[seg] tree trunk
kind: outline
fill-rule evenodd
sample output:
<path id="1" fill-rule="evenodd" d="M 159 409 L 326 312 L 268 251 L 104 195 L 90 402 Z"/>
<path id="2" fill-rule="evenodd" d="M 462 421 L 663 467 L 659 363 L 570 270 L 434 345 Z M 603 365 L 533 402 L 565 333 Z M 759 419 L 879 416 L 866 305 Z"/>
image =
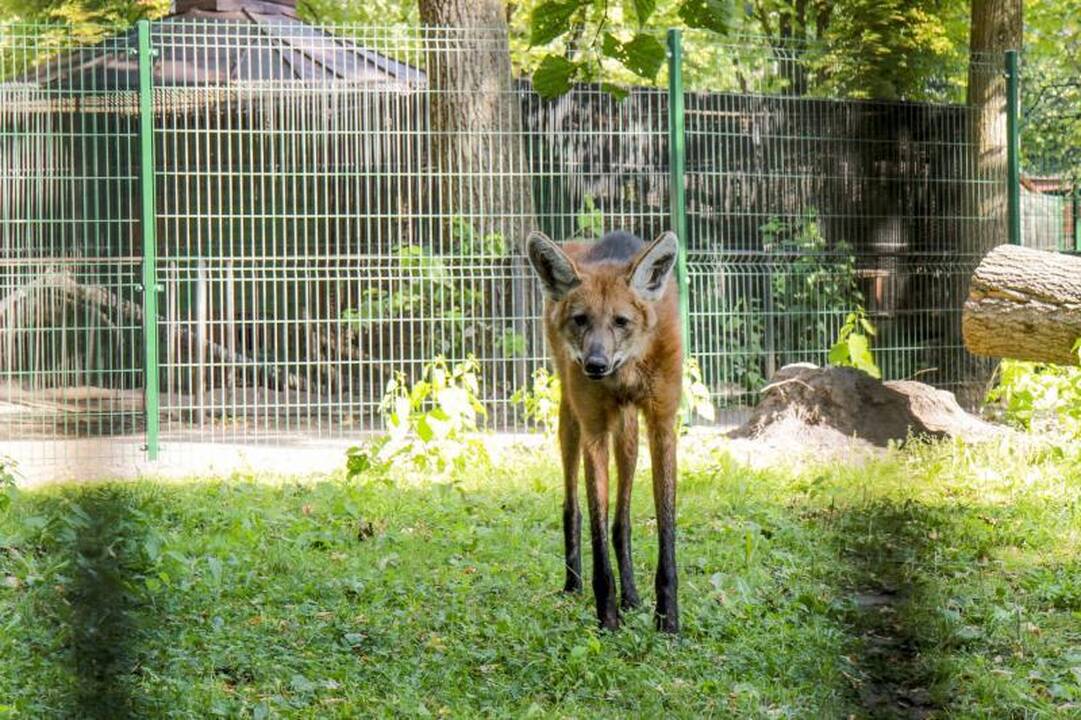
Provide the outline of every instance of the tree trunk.
<path id="1" fill-rule="evenodd" d="M 971 280 L 969 297 L 964 307 L 962 329 L 966 347 L 975 354 L 1061 364 L 1078 364 L 1078 357 L 1072 346 L 1081 336 L 1081 258 L 1003 244 L 987 255 L 977 268 Z"/>
<path id="2" fill-rule="evenodd" d="M 505 6 L 501 0 L 419 0 L 421 23 L 430 27 L 426 53 L 431 119 L 431 162 L 439 178 L 436 197 L 431 198 L 433 216 L 439 217 L 442 235 L 449 240 L 450 221 L 457 216 L 470 223 L 478 239 L 498 233 L 506 248 L 500 271 L 486 273 L 486 282 L 476 284 L 487 295 L 485 307 L 490 315 L 489 337 L 495 342 L 511 329 L 529 342 L 540 342 L 540 337 L 529 337 L 527 320 L 537 314 L 539 298 L 531 290 L 527 270 L 519 249 L 535 223 L 529 163 L 522 132 L 521 103 L 512 77 Z M 528 377 L 528 369 L 519 361 L 506 378 L 514 386 Z M 443 249 L 453 251 L 452 242 L 443 241 Z M 482 252 L 476 246 L 468 252 Z"/>
<path id="3" fill-rule="evenodd" d="M 970 59 L 967 90 L 967 103 L 970 108 L 968 139 L 971 174 L 967 179 L 967 188 L 959 210 L 964 219 L 959 222 L 958 251 L 965 259 L 961 272 L 947 276 L 948 288 L 945 294 L 950 308 L 958 308 L 963 304 L 966 290 L 964 280 L 982 256 L 997 245 L 1007 241 L 1007 149 L 1006 86 L 1004 76 L 1004 51 L 1012 49 L 1020 49 L 1023 41 L 1022 0 L 971 0 Z M 964 354 L 959 358 L 952 352 L 936 359 L 939 367 L 958 366 L 966 383 L 958 389 L 958 399 L 964 407 L 976 407 L 981 403 L 994 367 L 992 363 Z M 959 314 L 951 313 L 949 327 L 950 346 L 961 331 Z"/>
<path id="4" fill-rule="evenodd" d="M 442 179 L 436 211 L 447 217 L 464 216 L 480 234 L 500 232 L 511 250 L 523 241 L 534 221 L 528 162 L 521 133 L 521 106 L 512 77 L 505 12 L 500 0 L 420 0 L 421 22 L 431 27 L 426 54 L 431 112 L 432 163 Z"/>
<path id="5" fill-rule="evenodd" d="M 991 229 L 978 220 L 979 227 L 968 234 L 970 239 L 976 241 L 967 249 L 979 255 L 1007 239 L 1007 159 L 1006 84 L 1003 72 L 1005 50 L 1020 50 L 1023 42 L 1022 0 L 972 0 L 970 35 L 971 60 L 968 73 L 967 103 L 972 109 L 970 137 L 971 150 L 974 154 L 975 179 L 988 184 L 973 187 L 975 198 L 970 217 L 994 221 Z"/>

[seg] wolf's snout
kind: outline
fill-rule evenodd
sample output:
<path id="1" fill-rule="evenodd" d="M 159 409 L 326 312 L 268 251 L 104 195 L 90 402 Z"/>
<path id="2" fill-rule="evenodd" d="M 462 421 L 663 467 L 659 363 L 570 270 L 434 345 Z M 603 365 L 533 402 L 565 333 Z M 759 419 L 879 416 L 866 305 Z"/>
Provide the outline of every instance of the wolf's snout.
<path id="1" fill-rule="evenodd" d="M 594 380 L 606 376 L 611 368 L 607 358 L 601 355 L 589 355 L 583 362 L 583 369 L 586 375 Z"/>

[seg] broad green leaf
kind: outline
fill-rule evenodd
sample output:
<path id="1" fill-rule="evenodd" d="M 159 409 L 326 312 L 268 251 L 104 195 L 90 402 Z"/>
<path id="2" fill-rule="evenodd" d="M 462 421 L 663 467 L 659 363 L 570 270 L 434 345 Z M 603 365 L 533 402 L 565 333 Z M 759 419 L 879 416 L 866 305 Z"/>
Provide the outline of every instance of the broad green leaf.
<path id="1" fill-rule="evenodd" d="M 586 195 L 583 201 L 583 205 L 582 209 L 577 216 L 578 231 L 584 235 L 599 237 L 603 232 L 603 227 L 604 219 L 603 214 L 596 206 L 592 196 Z"/>
<path id="2" fill-rule="evenodd" d="M 533 88 L 542 98 L 551 99 L 565 94 L 570 88 L 572 80 L 579 70 L 578 65 L 558 55 L 547 55 L 533 74 Z"/>
<path id="3" fill-rule="evenodd" d="M 603 37 L 601 48 L 603 53 L 607 56 L 618 60 L 622 62 L 624 57 L 623 43 L 616 37 L 610 33 L 606 32 Z"/>
<path id="4" fill-rule="evenodd" d="M 639 25 L 644 25 L 653 14 L 656 8 L 656 0 L 633 0 L 634 15 Z"/>
<path id="5" fill-rule="evenodd" d="M 666 50 L 664 45 L 656 38 L 650 35 L 640 34 L 635 36 L 632 40 L 624 45 L 627 56 L 624 64 L 633 72 L 644 78 L 651 79 L 655 78 L 666 58 Z"/>
<path id="6" fill-rule="evenodd" d="M 426 381 L 418 381 L 417 383 L 410 392 L 410 399 L 413 405 L 419 405 L 430 394 L 432 387 L 430 383 Z"/>
<path id="7" fill-rule="evenodd" d="M 602 52 L 606 55 L 620 61 L 625 67 L 641 77 L 648 79 L 655 78 L 666 57 L 666 51 L 664 46 L 661 42 L 651 35 L 640 33 L 627 43 L 623 43 L 610 33 L 606 33 L 602 43 Z"/>
<path id="8" fill-rule="evenodd" d="M 847 342 L 849 354 L 851 358 L 856 359 L 861 358 L 869 354 L 869 343 L 866 336 L 854 334 L 848 337 Z"/>
<path id="9" fill-rule="evenodd" d="M 731 8 L 729 0 L 684 0 L 678 11 L 678 15 L 689 27 L 710 30 L 719 33 L 724 33 L 728 32 Z"/>
<path id="10" fill-rule="evenodd" d="M 394 402 L 394 410 L 393 412 L 395 424 L 406 424 L 410 414 L 411 406 L 408 398 L 404 397 L 397 397 Z"/>
<path id="11" fill-rule="evenodd" d="M 847 341 L 848 350 L 852 364 L 859 369 L 876 378 L 881 378 L 881 373 L 875 362 L 871 352 L 867 336 L 861 335 L 850 335 Z"/>
<path id="12" fill-rule="evenodd" d="M 868 353 L 867 357 L 863 358 L 855 363 L 856 367 L 876 379 L 881 379 L 881 372 Z"/>
<path id="13" fill-rule="evenodd" d="M 437 408 L 437 409 L 425 415 L 424 420 L 429 430 L 436 439 L 443 439 L 449 436 L 453 429 L 453 426 L 445 412 Z M 432 439 L 430 437 L 424 441 L 427 442 Z"/>
<path id="14" fill-rule="evenodd" d="M 873 324 L 865 317 L 860 317 L 860 323 L 864 330 L 867 334 L 873 337 L 877 336 L 877 331 Z"/>
<path id="15" fill-rule="evenodd" d="M 833 365 L 844 365 L 848 363 L 849 359 L 849 350 L 847 344 L 840 342 L 831 347 L 828 356 L 828 362 Z"/>
<path id="16" fill-rule="evenodd" d="M 437 394 L 437 401 L 448 417 L 454 418 L 466 417 L 472 415 L 472 409 L 467 392 L 461 388 L 453 387 L 448 387 Z"/>
<path id="17" fill-rule="evenodd" d="M 421 416 L 416 423 L 416 433 L 422 442 L 427 443 L 431 441 L 435 435 L 435 432 L 430 423 L 431 421 L 431 413 Z"/>
<path id="18" fill-rule="evenodd" d="M 556 1 L 550 0 L 537 6 L 533 11 L 530 22 L 530 46 L 545 45 L 570 29 L 570 20 L 573 14 L 581 7 L 582 3 L 577 0 L 570 0 Z"/>

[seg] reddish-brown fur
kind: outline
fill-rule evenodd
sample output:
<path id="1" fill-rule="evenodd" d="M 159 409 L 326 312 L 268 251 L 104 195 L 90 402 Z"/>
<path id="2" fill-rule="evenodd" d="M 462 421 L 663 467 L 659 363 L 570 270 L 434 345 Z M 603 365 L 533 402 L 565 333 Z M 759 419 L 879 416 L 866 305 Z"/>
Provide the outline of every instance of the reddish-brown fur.
<path id="1" fill-rule="evenodd" d="M 630 501 L 638 449 L 638 419 L 640 411 L 647 426 L 652 463 L 654 497 L 660 546 L 656 588 L 656 619 L 659 629 L 677 633 L 679 627 L 675 557 L 676 417 L 680 400 L 682 354 L 677 289 L 670 272 L 675 256 L 674 236 L 663 237 L 629 257 L 591 257 L 591 245 L 567 244 L 561 248 L 571 265 L 569 271 L 551 247 L 531 238 L 530 257 L 549 294 L 545 309 L 545 331 L 563 387 L 559 431 L 565 482 L 564 523 L 567 592 L 581 589 L 580 546 L 580 513 L 577 500 L 578 457 L 583 457 L 593 556 L 593 584 L 600 623 L 607 628 L 618 628 L 619 618 L 607 542 L 610 445 L 614 450 L 618 484 L 613 540 L 616 550 L 623 608 L 639 605 L 633 574 L 630 539 Z M 652 298 L 633 281 L 636 266 L 654 261 L 659 280 Z M 615 369 L 600 379 L 590 378 L 585 370 L 590 358 L 610 355 Z M 654 259 L 662 242 L 673 251 L 656 263 Z M 631 242 L 622 233 L 617 245 Z M 573 274 L 579 282 L 563 282 Z"/>

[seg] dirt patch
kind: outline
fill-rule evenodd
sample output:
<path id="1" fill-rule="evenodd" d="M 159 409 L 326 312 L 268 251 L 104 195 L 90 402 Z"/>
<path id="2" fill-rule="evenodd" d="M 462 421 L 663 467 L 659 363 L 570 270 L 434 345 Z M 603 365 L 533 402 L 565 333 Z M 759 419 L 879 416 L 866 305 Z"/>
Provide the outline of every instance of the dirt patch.
<path id="1" fill-rule="evenodd" d="M 987 441 L 1001 436 L 1006 430 L 965 412 L 951 393 L 916 381 L 880 381 L 852 368 L 823 368 L 810 364 L 796 364 L 783 367 L 763 390 L 761 401 L 743 425 L 729 433 L 731 450 L 736 457 L 756 466 L 806 462 L 861 461 L 880 455 L 892 443 L 902 443 L 912 437 L 960 437 L 972 442 Z"/>

